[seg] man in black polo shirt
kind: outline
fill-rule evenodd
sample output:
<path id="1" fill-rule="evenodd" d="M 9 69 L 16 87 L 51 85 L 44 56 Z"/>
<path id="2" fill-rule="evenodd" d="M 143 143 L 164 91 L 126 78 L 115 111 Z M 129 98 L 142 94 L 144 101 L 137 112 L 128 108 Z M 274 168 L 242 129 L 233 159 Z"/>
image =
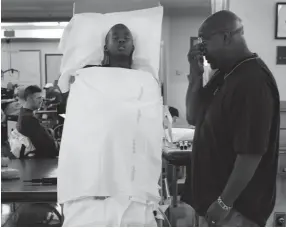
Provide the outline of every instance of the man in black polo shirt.
<path id="1" fill-rule="evenodd" d="M 187 117 L 189 124 L 196 126 L 191 163 L 188 170 L 183 201 L 191 205 L 200 217 L 199 226 L 264 226 L 274 207 L 275 202 L 279 139 L 280 105 L 279 93 L 274 77 L 263 61 L 249 50 L 243 35 L 243 27 L 239 18 L 230 11 L 221 11 L 212 15 L 204 22 L 199 30 L 200 43 L 200 51 L 195 50 L 189 53 L 189 58 L 191 69 L 189 78 L 190 82 L 186 97 Z M 202 54 L 206 57 L 212 68 L 219 69 L 206 86 L 202 88 Z"/>
<path id="2" fill-rule="evenodd" d="M 41 90 L 38 86 L 28 86 L 24 92 L 24 99 L 25 101 L 23 106 L 20 111 L 17 126 L 17 130 L 23 135 L 29 138 L 35 148 L 35 158 L 45 158 L 54 157 L 58 155 L 58 151 L 55 143 L 53 139 L 44 127 L 40 123 L 38 119 L 34 116 L 33 111 L 39 108 L 42 101 L 42 97 Z"/>

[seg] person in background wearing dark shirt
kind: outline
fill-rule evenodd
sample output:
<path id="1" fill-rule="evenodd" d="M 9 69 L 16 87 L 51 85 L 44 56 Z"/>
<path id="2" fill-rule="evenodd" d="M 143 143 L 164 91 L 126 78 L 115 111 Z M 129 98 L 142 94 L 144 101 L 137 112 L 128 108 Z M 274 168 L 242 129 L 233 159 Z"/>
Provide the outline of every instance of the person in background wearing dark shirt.
<path id="1" fill-rule="evenodd" d="M 176 121 L 179 117 L 179 113 L 178 109 L 177 109 L 173 107 L 169 106 L 169 111 L 173 119 L 173 123 L 177 122 Z"/>
<path id="2" fill-rule="evenodd" d="M 25 86 L 19 86 L 16 91 L 14 97 L 15 95 L 15 101 L 11 103 L 8 104 L 4 111 L 5 115 L 19 116 L 20 110 L 23 105 L 25 101 L 24 100 L 24 96 Z"/>
<path id="3" fill-rule="evenodd" d="M 279 94 L 274 77 L 264 62 L 255 54 L 248 49 L 243 33 L 243 27 L 240 19 L 233 13 L 229 11 L 220 11 L 207 18 L 199 29 L 199 34 L 201 45 L 189 53 L 190 70 L 189 85 L 186 98 L 187 118 L 189 124 L 196 126 L 191 162 L 187 175 L 184 194 L 182 200 L 193 207 L 199 217 L 199 226 L 265 226 L 268 219 L 273 210 L 275 204 L 279 138 L 280 110 L 280 101 Z M 202 87 L 202 78 L 203 68 L 202 53 L 213 69 L 219 69 L 206 86 Z"/>
<path id="4" fill-rule="evenodd" d="M 54 157 L 58 155 L 58 151 L 55 143 L 52 137 L 44 127 L 40 123 L 38 119 L 34 116 L 33 111 L 37 110 L 40 106 L 42 101 L 42 93 L 41 89 L 37 86 L 28 86 L 24 92 L 24 99 L 25 101 L 22 108 L 21 107 L 19 118 L 18 117 L 17 129 L 21 134 L 29 138 L 36 149 L 35 154 L 35 158 L 45 158 Z"/>

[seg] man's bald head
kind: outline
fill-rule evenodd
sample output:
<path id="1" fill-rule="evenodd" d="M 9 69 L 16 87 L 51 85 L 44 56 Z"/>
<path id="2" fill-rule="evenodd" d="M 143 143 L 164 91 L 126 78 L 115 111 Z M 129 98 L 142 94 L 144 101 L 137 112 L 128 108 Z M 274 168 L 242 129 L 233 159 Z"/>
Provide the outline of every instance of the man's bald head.
<path id="1" fill-rule="evenodd" d="M 211 64 L 212 69 L 221 69 L 225 67 L 227 62 L 231 61 L 230 59 L 235 55 L 239 56 L 242 49 L 243 50 L 247 50 L 247 46 L 243 34 L 243 27 L 241 19 L 234 13 L 229 11 L 224 10 L 216 13 L 212 15 L 205 20 L 201 26 L 199 30 L 199 36 L 202 42 L 200 48 L 205 56 L 206 60 Z"/>
<path id="2" fill-rule="evenodd" d="M 210 16 L 204 21 L 199 30 L 199 36 L 205 37 L 203 36 L 207 37 L 212 34 L 219 32 L 231 32 L 235 31 L 239 29 L 243 29 L 242 21 L 237 15 L 232 12 L 226 10 L 222 10 L 222 11 L 217 12 Z"/>

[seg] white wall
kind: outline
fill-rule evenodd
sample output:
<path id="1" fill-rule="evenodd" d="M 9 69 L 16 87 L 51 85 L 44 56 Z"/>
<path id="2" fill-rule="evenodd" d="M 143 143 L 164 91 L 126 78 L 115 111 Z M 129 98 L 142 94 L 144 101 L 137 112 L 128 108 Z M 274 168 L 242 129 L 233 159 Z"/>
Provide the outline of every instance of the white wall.
<path id="1" fill-rule="evenodd" d="M 190 45 L 190 37 L 197 36 L 197 32 L 200 25 L 210 14 L 206 10 L 204 11 L 192 12 L 194 11 L 172 14 L 167 14 L 164 19 L 163 26 L 163 40 L 164 38 L 164 30 L 168 29 L 169 38 L 167 43 L 168 45 L 166 78 L 167 90 L 167 103 L 169 105 L 178 108 L 182 119 L 185 123 L 185 96 L 188 84 L 186 76 L 189 72 L 189 66 L 186 58 Z M 282 45 L 286 45 L 286 40 L 274 40 L 275 12 L 275 2 L 286 2 L 286 0 L 230 0 L 230 9 L 242 18 L 245 28 L 245 35 L 250 48 L 254 52 L 258 53 L 270 68 L 277 82 L 280 93 L 281 100 L 286 100 L 286 65 L 276 65 L 276 46 Z M 182 74 L 178 76 L 176 73 Z"/>
<path id="2" fill-rule="evenodd" d="M 33 41 L 25 42 L 18 42 L 20 41 L 14 42 L 12 40 L 11 46 L 11 50 L 40 50 L 41 52 L 41 62 L 40 60 L 41 66 L 41 75 L 38 76 L 41 77 L 42 86 L 44 86 L 45 82 L 45 54 L 55 54 L 59 53 L 58 48 L 59 41 L 57 41 L 53 40 L 54 41 L 41 41 L 31 42 Z M 2 45 L 1 58 L 7 58 L 8 53 L 3 51 L 8 49 L 8 45 L 2 42 Z M 6 87 L 6 85 L 2 85 L 2 87 Z M 12 68 L 13 66 L 13 61 L 12 63 Z"/>
<path id="3" fill-rule="evenodd" d="M 280 93 L 280 99 L 286 101 L 286 65 L 276 65 L 276 46 L 286 46 L 286 40 L 275 40 L 274 36 L 275 32 L 275 6 L 276 2 L 286 2 L 286 0 L 230 0 L 230 10 L 234 12 L 242 18 L 245 29 L 245 34 L 248 44 L 252 51 L 258 53 L 261 57 L 266 63 L 271 70 L 277 82 Z"/>
<path id="4" fill-rule="evenodd" d="M 201 24 L 210 14 L 211 9 L 207 10 L 196 12 L 187 12 L 180 14 L 179 13 L 168 15 L 169 31 L 169 50 L 168 61 L 167 82 L 166 80 L 167 88 L 167 100 L 166 104 L 170 106 L 176 107 L 179 111 L 181 121 L 186 124 L 185 98 L 188 85 L 187 75 L 189 74 L 189 65 L 187 59 L 187 54 L 189 50 L 190 46 L 190 37 L 197 37 L 198 29 Z"/>
<path id="5" fill-rule="evenodd" d="M 161 38 L 163 42 L 164 43 L 161 57 L 162 57 L 161 61 L 162 65 L 162 68 L 160 68 L 160 79 L 164 86 L 164 100 L 166 103 L 167 99 L 167 90 L 168 90 L 167 86 L 167 82 L 168 76 L 170 72 L 170 63 L 169 65 L 170 59 L 169 61 L 170 55 L 170 47 L 169 49 L 170 43 L 170 18 L 165 9 L 164 16 L 162 26 L 162 36 Z"/>

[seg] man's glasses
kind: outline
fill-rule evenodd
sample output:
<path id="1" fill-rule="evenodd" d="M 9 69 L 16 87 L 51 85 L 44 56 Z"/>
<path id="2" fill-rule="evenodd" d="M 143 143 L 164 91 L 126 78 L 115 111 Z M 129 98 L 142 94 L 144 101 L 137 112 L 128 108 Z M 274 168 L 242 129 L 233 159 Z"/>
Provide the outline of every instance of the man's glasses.
<path id="1" fill-rule="evenodd" d="M 210 34 L 206 37 L 198 37 L 198 38 L 197 42 L 199 46 L 199 50 L 201 51 L 203 55 L 206 53 L 206 45 L 208 40 L 213 36 L 220 33 L 227 33 L 231 36 L 232 36 L 237 33 L 239 33 L 243 31 L 243 27 L 242 26 L 232 31 L 217 31 Z"/>
<path id="2" fill-rule="evenodd" d="M 206 42 L 201 38 L 203 37 L 199 37 L 197 42 L 199 50 L 202 54 L 203 55 L 207 54 L 206 53 Z"/>

